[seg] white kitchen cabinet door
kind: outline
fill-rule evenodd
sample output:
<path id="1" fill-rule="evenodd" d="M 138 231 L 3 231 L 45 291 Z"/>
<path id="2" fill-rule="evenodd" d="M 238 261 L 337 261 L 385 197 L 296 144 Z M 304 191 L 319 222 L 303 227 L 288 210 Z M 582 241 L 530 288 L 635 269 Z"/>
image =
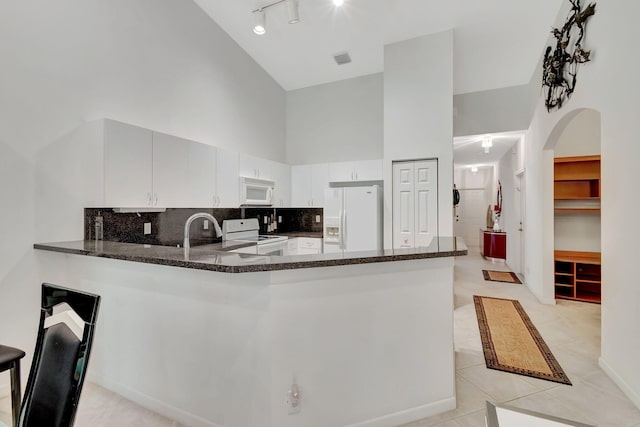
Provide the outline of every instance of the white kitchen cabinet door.
<path id="1" fill-rule="evenodd" d="M 338 182 L 351 181 L 355 180 L 355 162 L 333 162 L 328 164 L 328 180 L 331 182 Z"/>
<path id="2" fill-rule="evenodd" d="M 324 207 L 324 190 L 329 187 L 329 173 L 328 164 L 313 164 L 311 168 L 311 202 L 310 206 L 317 207 Z"/>
<path id="3" fill-rule="evenodd" d="M 216 172 L 217 196 L 218 202 L 215 207 L 236 208 L 240 205 L 239 162 L 239 153 L 218 148 L 217 151 L 217 163 Z"/>
<path id="4" fill-rule="evenodd" d="M 332 182 L 357 181 L 364 181 L 383 180 L 382 166 L 382 160 L 362 160 L 364 161 L 344 162 L 335 162 L 329 164 L 329 181 Z"/>
<path id="5" fill-rule="evenodd" d="M 291 166 L 289 165 L 276 162 L 272 162 L 273 179 L 275 183 L 275 188 L 273 200 L 273 205 L 277 207 L 291 207 L 291 196 L 292 192 L 291 181 Z"/>
<path id="6" fill-rule="evenodd" d="M 297 207 L 322 207 L 324 203 L 324 191 L 329 185 L 329 164 L 312 164 L 310 165 L 297 165 L 292 167 L 292 206 Z"/>
<path id="7" fill-rule="evenodd" d="M 318 238 L 312 238 L 300 237 L 302 238 L 297 238 L 298 242 L 297 243 L 297 254 L 301 255 L 308 254 L 318 254 L 322 253 L 322 239 Z"/>
<path id="8" fill-rule="evenodd" d="M 105 205 L 116 207 L 152 207 L 152 140 L 152 131 L 131 125 L 110 120 L 105 120 L 104 137 L 104 165 Z"/>
<path id="9" fill-rule="evenodd" d="M 296 165 L 291 167 L 292 198 L 291 203 L 292 207 L 307 207 L 311 206 L 312 192 L 312 173 L 313 165 Z"/>
<path id="10" fill-rule="evenodd" d="M 268 180 L 274 180 L 272 167 L 273 161 L 244 154 L 240 154 L 239 159 L 239 166 L 240 176 Z"/>
<path id="11" fill-rule="evenodd" d="M 216 175 L 215 171 L 216 159 L 216 151 L 215 147 L 166 134 L 153 132 L 153 206 L 162 207 L 213 207 L 216 190 Z"/>
<path id="12" fill-rule="evenodd" d="M 383 180 L 383 171 L 382 162 L 381 158 L 376 160 L 367 160 L 355 162 L 354 169 L 355 180 L 360 181 L 366 181 Z"/>

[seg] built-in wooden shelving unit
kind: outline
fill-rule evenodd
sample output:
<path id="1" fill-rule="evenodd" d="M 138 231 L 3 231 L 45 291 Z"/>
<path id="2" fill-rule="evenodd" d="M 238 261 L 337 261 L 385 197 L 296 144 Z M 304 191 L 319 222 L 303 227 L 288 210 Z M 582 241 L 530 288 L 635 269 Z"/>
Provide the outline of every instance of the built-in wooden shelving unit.
<path id="1" fill-rule="evenodd" d="M 577 213 L 589 213 L 591 214 L 600 212 L 600 197 L 601 193 L 600 176 L 600 155 L 596 156 L 588 156 L 556 158 L 554 164 L 554 198 L 556 202 L 555 211 L 562 214 Z"/>
<path id="2" fill-rule="evenodd" d="M 554 255 L 555 261 L 555 292 L 556 298 L 575 300 L 596 303 L 601 303 L 601 254 L 597 252 L 555 251 Z"/>

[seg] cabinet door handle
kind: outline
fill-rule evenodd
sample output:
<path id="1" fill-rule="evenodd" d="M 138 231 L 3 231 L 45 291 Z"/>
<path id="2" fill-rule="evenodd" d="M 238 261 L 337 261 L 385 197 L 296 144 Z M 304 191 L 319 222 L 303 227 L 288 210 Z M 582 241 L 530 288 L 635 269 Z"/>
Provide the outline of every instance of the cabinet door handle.
<path id="1" fill-rule="evenodd" d="M 152 204 L 152 197 L 151 192 L 148 192 L 147 195 L 147 202 L 148 206 L 151 206 Z"/>
<path id="2" fill-rule="evenodd" d="M 158 202 L 158 194 L 156 193 L 154 193 L 154 206 L 157 206 Z"/>

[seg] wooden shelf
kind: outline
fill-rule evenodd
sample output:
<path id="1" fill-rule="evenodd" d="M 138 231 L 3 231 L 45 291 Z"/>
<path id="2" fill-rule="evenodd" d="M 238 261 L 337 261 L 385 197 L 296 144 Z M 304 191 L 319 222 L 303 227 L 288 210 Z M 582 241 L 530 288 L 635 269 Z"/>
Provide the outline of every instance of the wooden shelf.
<path id="1" fill-rule="evenodd" d="M 557 200 L 599 200 L 600 196 L 600 156 L 583 156 L 581 157 L 574 157 L 556 158 L 554 162 L 554 198 Z"/>
<path id="2" fill-rule="evenodd" d="M 554 251 L 555 294 L 556 298 L 574 300 L 595 303 L 600 303 L 601 297 L 601 254 L 597 252 L 565 251 Z"/>
<path id="3" fill-rule="evenodd" d="M 599 208 L 555 208 L 554 211 L 559 214 L 581 214 L 586 213 L 593 214 L 597 214 L 601 213 L 601 209 Z"/>

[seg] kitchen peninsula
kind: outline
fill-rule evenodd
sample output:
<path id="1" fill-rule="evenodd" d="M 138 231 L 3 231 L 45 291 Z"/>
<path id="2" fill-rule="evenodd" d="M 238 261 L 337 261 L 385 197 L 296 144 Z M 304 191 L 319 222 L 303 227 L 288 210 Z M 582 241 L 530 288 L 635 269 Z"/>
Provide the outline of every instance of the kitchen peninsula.
<path id="1" fill-rule="evenodd" d="M 51 281 L 103 295 L 102 318 L 109 321 L 99 322 L 89 375 L 94 381 L 157 412 L 190 426 L 360 426 L 397 425 L 455 408 L 453 330 L 453 256 L 467 254 L 461 239 L 441 237 L 426 248 L 276 257 L 233 253 L 229 242 L 193 247 L 187 261 L 181 248 L 91 240 L 35 245 L 44 277 Z M 294 383 L 299 388 L 299 405 L 294 407 L 286 400 Z"/>

